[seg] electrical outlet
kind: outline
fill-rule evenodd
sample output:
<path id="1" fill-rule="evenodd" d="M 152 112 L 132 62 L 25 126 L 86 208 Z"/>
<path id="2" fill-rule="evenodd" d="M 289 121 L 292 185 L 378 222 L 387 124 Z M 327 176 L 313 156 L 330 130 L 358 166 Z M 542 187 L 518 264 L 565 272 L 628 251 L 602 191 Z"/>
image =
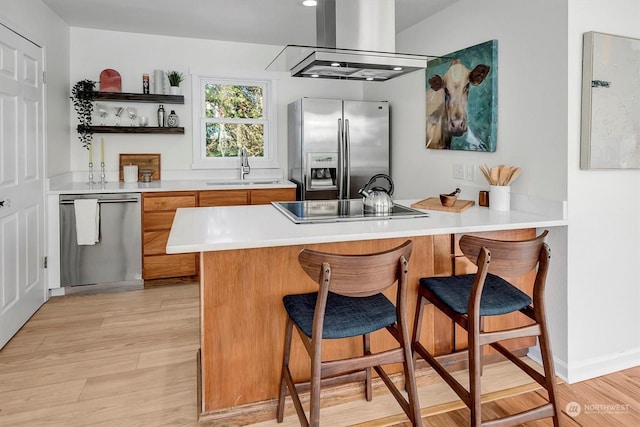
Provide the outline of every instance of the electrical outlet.
<path id="1" fill-rule="evenodd" d="M 465 164 L 464 167 L 464 179 L 468 181 L 475 181 L 475 166 L 472 164 Z"/>
<path id="2" fill-rule="evenodd" d="M 454 164 L 453 167 L 453 175 L 454 179 L 459 179 L 464 180 L 465 178 L 465 169 L 463 164 Z"/>

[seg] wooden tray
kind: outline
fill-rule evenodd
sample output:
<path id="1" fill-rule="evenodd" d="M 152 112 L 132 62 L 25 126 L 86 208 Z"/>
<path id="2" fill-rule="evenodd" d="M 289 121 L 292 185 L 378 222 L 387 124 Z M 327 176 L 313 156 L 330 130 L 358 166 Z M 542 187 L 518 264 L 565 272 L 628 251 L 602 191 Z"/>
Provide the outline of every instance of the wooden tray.
<path id="1" fill-rule="evenodd" d="M 161 154 L 121 154 L 119 156 L 119 180 L 124 182 L 124 177 L 123 166 L 128 165 L 138 165 L 138 181 L 142 182 L 142 176 L 141 169 L 153 169 L 152 180 L 156 181 L 161 179 Z"/>
<path id="2" fill-rule="evenodd" d="M 439 197 L 432 197 L 414 203 L 410 206 L 413 208 L 426 209 L 431 210 L 451 212 L 455 212 L 459 213 L 462 212 L 475 204 L 475 202 L 471 200 L 462 200 L 458 199 L 453 206 L 449 207 L 443 206 L 440 201 Z"/>

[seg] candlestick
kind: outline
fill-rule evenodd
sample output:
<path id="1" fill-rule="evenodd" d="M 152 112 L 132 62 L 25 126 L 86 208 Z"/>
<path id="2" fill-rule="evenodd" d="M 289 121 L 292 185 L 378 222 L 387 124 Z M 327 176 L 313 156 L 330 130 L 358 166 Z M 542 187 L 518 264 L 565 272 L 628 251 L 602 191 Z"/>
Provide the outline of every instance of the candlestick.
<path id="1" fill-rule="evenodd" d="M 103 185 L 107 183 L 105 175 L 105 164 L 102 160 L 101 165 L 101 172 L 100 179 L 101 185 Z"/>
<path id="2" fill-rule="evenodd" d="M 93 161 L 92 156 L 92 143 L 90 143 L 89 148 L 89 162 L 91 165 Z"/>
<path id="3" fill-rule="evenodd" d="M 90 161 L 89 164 L 89 168 L 88 183 L 89 185 L 93 185 L 94 184 L 93 173 L 93 162 Z"/>
<path id="4" fill-rule="evenodd" d="M 101 140 L 101 163 L 104 164 L 104 141 L 102 137 Z"/>

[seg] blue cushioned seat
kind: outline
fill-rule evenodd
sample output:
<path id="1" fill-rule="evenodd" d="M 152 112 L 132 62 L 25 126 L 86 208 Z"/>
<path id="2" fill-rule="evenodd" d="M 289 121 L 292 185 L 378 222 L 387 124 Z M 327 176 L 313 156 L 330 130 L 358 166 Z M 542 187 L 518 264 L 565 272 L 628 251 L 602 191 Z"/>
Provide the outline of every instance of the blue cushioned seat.
<path id="1" fill-rule="evenodd" d="M 499 315 L 517 311 L 531 304 L 531 298 L 526 294 L 505 280 L 495 275 L 489 273 L 486 277 L 480 304 L 480 316 Z M 436 296 L 451 309 L 459 314 L 466 314 L 470 294 L 475 274 L 446 277 L 432 277 L 420 279 L 420 284 Z"/>
<path id="2" fill-rule="evenodd" d="M 396 322 L 396 308 L 382 293 L 367 297 L 352 298 L 329 292 L 326 306 L 323 330 L 323 339 L 343 338 L 367 334 L 385 327 Z M 317 298 L 317 292 L 305 294 L 283 296 L 284 307 L 293 321 L 307 336 L 311 338 L 314 312 Z"/>

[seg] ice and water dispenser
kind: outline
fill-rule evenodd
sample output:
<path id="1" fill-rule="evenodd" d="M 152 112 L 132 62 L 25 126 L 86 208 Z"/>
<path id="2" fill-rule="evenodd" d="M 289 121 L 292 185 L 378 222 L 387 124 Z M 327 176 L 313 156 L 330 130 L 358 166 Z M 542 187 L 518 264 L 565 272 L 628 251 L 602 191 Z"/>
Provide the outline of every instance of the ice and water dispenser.
<path id="1" fill-rule="evenodd" d="M 338 153 L 307 153 L 307 160 L 306 183 L 307 190 L 332 189 L 336 189 L 336 183 L 338 163 Z"/>

